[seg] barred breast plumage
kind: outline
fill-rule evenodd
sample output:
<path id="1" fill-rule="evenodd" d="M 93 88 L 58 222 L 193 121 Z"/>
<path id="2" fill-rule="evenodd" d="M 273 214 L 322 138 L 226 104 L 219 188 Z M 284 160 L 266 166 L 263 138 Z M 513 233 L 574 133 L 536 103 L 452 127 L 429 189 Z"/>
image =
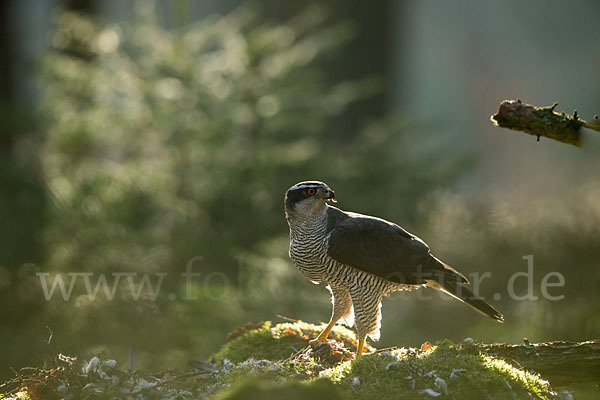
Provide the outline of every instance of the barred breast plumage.
<path id="1" fill-rule="evenodd" d="M 397 290 L 411 290 L 422 285 L 409 285 L 391 282 L 378 276 L 339 262 L 328 255 L 328 242 L 329 238 L 328 223 L 328 205 L 322 214 L 313 215 L 300 221 L 290 221 L 290 248 L 289 255 L 300 271 L 313 283 L 326 283 L 332 295 L 332 302 L 334 306 L 334 316 L 350 326 L 355 322 L 370 337 L 374 340 L 378 340 L 380 336 L 381 306 L 381 298 Z M 358 306 L 353 309 L 353 304 Z"/>
<path id="2" fill-rule="evenodd" d="M 286 192 L 285 201 L 286 216 L 290 229 L 290 257 L 305 276 L 314 283 L 326 283 L 332 294 L 333 310 L 330 322 L 314 342 L 325 341 L 331 329 L 340 320 L 351 326 L 354 321 L 358 334 L 357 356 L 360 356 L 367 336 L 375 340 L 379 338 L 382 296 L 397 290 L 410 290 L 424 286 L 443 291 L 464 302 L 483 314 L 501 322 L 503 318 L 500 313 L 484 301 L 475 297 L 471 291 L 461 284 L 469 282 L 463 275 L 430 254 L 429 247 L 420 239 L 393 223 L 377 218 L 354 213 L 345 212 L 327 204 L 328 199 L 335 201 L 333 192 L 326 184 L 316 181 L 306 181 L 293 186 Z"/>
<path id="3" fill-rule="evenodd" d="M 292 223 L 290 227 L 290 257 L 302 273 L 311 281 L 317 283 L 326 283 L 332 285 L 342 285 L 348 287 L 354 285 L 366 285 L 387 294 L 395 290 L 412 289 L 419 286 L 407 285 L 386 281 L 385 279 L 339 262 L 328 255 L 328 245 L 329 233 L 327 229 L 327 214 L 325 211 L 321 217 L 308 219 L 297 225 Z"/>

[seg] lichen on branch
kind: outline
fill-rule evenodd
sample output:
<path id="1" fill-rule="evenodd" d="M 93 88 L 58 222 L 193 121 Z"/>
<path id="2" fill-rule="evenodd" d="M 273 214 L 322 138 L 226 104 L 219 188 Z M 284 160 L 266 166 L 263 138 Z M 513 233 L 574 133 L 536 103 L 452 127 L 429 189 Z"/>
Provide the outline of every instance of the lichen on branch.
<path id="1" fill-rule="evenodd" d="M 501 103 L 498 111 L 494 114 L 490 118 L 495 125 L 506 128 L 525 132 L 538 137 L 538 141 L 541 136 L 579 147 L 581 146 L 581 127 L 584 127 L 595 130 L 600 131 L 600 122 L 597 115 L 592 122 L 588 122 L 580 118 L 575 110 L 572 116 L 561 112 L 560 114 L 554 111 L 558 103 L 545 107 L 537 107 L 529 104 L 525 104 L 520 100 L 506 100 Z"/>

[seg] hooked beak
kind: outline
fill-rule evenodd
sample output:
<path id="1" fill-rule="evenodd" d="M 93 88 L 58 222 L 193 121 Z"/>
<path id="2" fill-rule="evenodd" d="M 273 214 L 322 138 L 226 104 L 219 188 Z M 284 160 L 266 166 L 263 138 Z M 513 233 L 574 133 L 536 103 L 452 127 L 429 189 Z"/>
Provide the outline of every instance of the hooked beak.
<path id="1" fill-rule="evenodd" d="M 336 203 L 335 195 L 333 190 L 329 190 L 327 193 L 327 195 L 326 199 L 332 201 L 334 203 Z"/>

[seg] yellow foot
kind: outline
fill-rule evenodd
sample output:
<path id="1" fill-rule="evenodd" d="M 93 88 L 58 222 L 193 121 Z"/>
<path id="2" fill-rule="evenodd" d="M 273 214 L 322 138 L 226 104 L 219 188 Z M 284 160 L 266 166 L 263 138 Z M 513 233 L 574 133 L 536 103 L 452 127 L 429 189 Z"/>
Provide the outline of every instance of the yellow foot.
<path id="1" fill-rule="evenodd" d="M 320 343 L 324 343 L 327 342 L 327 338 L 329 334 L 333 328 L 337 320 L 331 320 L 319 335 L 315 339 L 308 341 L 311 345 Z"/>
<path id="2" fill-rule="evenodd" d="M 327 342 L 327 338 L 318 336 L 318 337 L 314 339 L 309 341 L 309 344 L 314 345 L 319 343 L 323 343 Z"/>

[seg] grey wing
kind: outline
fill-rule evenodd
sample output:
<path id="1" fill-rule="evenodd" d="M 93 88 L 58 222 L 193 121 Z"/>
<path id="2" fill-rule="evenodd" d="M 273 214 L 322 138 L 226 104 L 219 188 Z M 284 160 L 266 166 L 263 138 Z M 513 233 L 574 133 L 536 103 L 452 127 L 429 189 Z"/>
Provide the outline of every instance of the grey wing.
<path id="1" fill-rule="evenodd" d="M 340 262 L 398 283 L 424 284 L 426 280 L 442 280 L 461 282 L 468 282 L 465 277 L 430 254 L 429 248 L 422 240 L 406 231 L 399 226 L 382 219 L 355 214 L 335 225 L 329 234 L 328 243 L 328 255 L 334 259 Z"/>

